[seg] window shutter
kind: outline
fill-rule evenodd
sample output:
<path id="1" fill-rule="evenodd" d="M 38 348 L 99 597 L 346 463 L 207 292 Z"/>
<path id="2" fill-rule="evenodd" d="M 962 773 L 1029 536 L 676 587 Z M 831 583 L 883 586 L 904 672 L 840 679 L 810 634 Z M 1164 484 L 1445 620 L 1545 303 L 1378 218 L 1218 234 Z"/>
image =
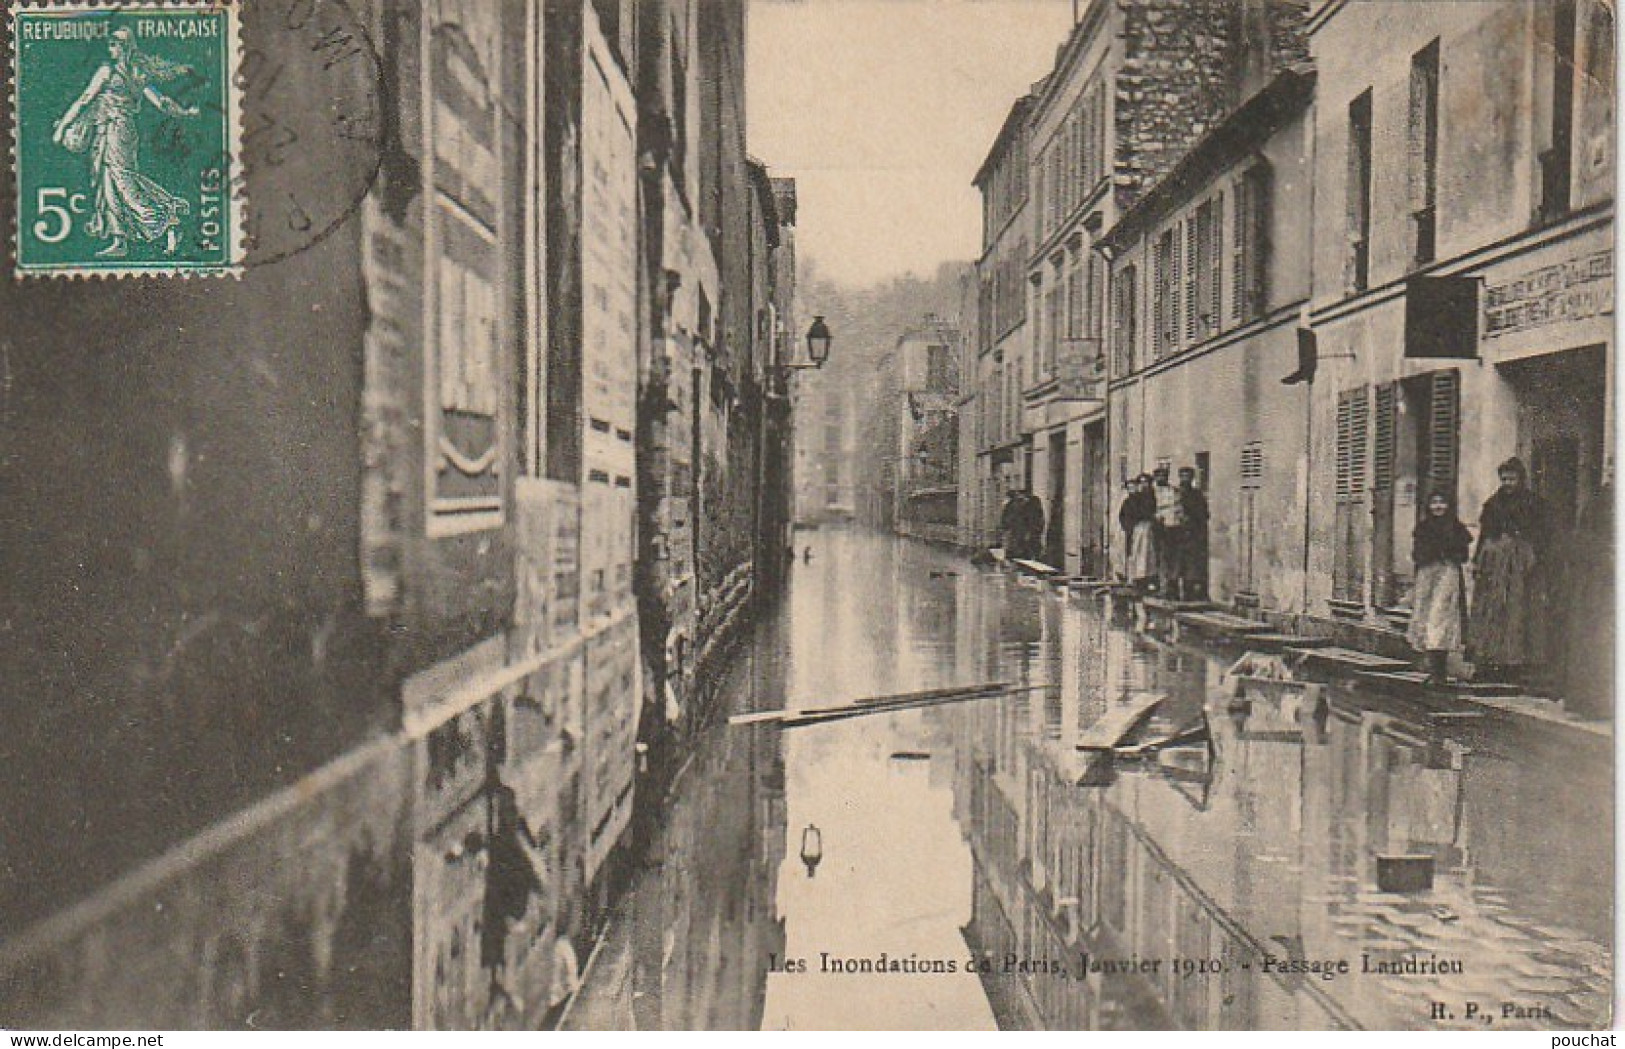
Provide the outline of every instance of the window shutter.
<path id="1" fill-rule="evenodd" d="M 1200 304 L 1198 300 L 1201 268 L 1200 215 L 1194 215 L 1184 222 L 1185 232 L 1185 312 L 1183 332 L 1187 344 L 1195 342 L 1199 335 L 1200 315 Z"/>
<path id="2" fill-rule="evenodd" d="M 1252 222 L 1251 214 L 1252 200 L 1250 180 L 1245 176 L 1237 182 L 1233 196 L 1232 259 L 1232 297 L 1231 308 L 1232 318 L 1239 323 L 1250 318 L 1247 303 L 1249 244 L 1251 236 Z"/>
<path id="3" fill-rule="evenodd" d="M 1260 488 L 1263 475 L 1264 459 L 1262 443 L 1255 441 L 1242 446 L 1240 470 L 1243 488 Z"/>
<path id="4" fill-rule="evenodd" d="M 1272 248 L 1270 237 L 1273 193 L 1273 170 L 1266 164 L 1260 164 L 1249 170 L 1248 177 L 1252 184 L 1252 201 L 1250 240 L 1251 249 L 1245 276 L 1248 285 L 1249 319 L 1263 315 L 1267 310 L 1270 290 L 1268 284 L 1268 263 Z"/>
<path id="5" fill-rule="evenodd" d="M 1350 393 L 1346 391 L 1339 394 L 1336 418 L 1335 495 L 1340 500 L 1346 499 L 1350 489 L 1350 466 L 1349 462 L 1351 403 Z"/>
<path id="6" fill-rule="evenodd" d="M 1350 498 L 1358 498 L 1364 493 L 1368 485 L 1368 470 L 1369 404 L 1370 400 L 1369 387 L 1363 386 L 1355 390 L 1351 403 L 1350 442 Z"/>
<path id="7" fill-rule="evenodd" d="M 1367 485 L 1370 394 L 1368 387 L 1362 386 L 1339 394 L 1336 426 L 1336 496 L 1341 501 L 1356 501 L 1364 494 Z"/>
<path id="8" fill-rule="evenodd" d="M 1209 333 L 1215 333 L 1222 329 L 1223 303 L 1223 250 L 1222 245 L 1224 196 L 1221 192 L 1208 203 L 1208 223 L 1206 276 L 1208 283 L 1206 302 Z"/>
<path id="9" fill-rule="evenodd" d="M 1375 437 L 1373 449 L 1373 468 L 1372 487 L 1378 490 L 1390 490 L 1395 483 L 1398 385 L 1391 382 L 1377 386 L 1375 397 Z"/>
<path id="10" fill-rule="evenodd" d="M 1460 373 L 1455 368 L 1432 373 L 1432 382 L 1429 424 L 1428 475 L 1433 490 L 1445 492 L 1454 498 L 1458 481 L 1460 409 Z"/>

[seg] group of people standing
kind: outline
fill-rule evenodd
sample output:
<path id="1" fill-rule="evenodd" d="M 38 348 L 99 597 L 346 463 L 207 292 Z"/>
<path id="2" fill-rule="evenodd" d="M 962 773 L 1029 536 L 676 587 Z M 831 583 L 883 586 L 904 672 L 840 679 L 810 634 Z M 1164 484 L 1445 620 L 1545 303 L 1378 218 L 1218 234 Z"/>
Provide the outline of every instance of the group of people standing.
<path id="1" fill-rule="evenodd" d="M 1118 514 L 1126 546 L 1126 579 L 1143 592 L 1179 600 L 1195 600 L 1207 596 L 1209 505 L 1203 492 L 1195 485 L 1196 471 L 1192 466 L 1179 468 L 1177 486 L 1169 483 L 1170 468 L 1160 465 L 1153 474 L 1141 474 L 1127 482 L 1127 493 Z"/>
<path id="2" fill-rule="evenodd" d="M 1518 675 L 1519 670 L 1546 661 L 1548 580 L 1552 566 L 1547 514 L 1539 496 L 1529 487 L 1527 470 L 1521 460 L 1513 456 L 1498 467 L 1499 487 L 1482 506 L 1476 548 L 1467 527 L 1460 521 L 1448 492 L 1435 491 L 1428 496 L 1426 511 L 1413 532 L 1414 590 L 1408 640 L 1426 658 L 1430 682 L 1441 684 L 1447 680 L 1449 653 L 1463 649 L 1478 678 L 1496 680 Z M 1469 608 L 1466 572 L 1470 562 L 1473 575 L 1472 600 Z"/>

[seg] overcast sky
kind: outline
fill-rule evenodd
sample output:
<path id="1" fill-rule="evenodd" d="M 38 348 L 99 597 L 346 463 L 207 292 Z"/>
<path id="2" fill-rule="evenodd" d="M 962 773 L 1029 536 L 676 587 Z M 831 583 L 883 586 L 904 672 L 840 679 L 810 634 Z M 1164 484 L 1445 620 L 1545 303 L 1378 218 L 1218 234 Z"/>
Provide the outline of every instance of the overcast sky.
<path id="1" fill-rule="evenodd" d="M 797 252 L 813 261 L 820 275 L 854 286 L 911 272 L 927 277 L 943 260 L 973 260 L 980 251 L 980 198 L 970 183 L 1013 101 L 1051 68 L 1056 47 L 1064 41 L 1072 18 L 1072 0 L 751 0 L 749 12 L 747 107 L 749 149 L 775 173 L 798 180 Z"/>

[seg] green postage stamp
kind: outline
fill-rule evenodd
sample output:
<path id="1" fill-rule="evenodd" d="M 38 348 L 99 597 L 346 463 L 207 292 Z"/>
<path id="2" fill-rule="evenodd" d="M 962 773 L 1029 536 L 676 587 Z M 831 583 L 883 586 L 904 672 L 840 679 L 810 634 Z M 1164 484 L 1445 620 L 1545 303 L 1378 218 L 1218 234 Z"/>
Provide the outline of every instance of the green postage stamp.
<path id="1" fill-rule="evenodd" d="M 238 84 L 238 13 L 234 5 L 217 2 L 28 3 L 12 0 L 10 9 L 13 82 L 13 159 L 18 196 L 14 240 L 17 275 L 227 274 L 238 271 L 244 249 Z"/>

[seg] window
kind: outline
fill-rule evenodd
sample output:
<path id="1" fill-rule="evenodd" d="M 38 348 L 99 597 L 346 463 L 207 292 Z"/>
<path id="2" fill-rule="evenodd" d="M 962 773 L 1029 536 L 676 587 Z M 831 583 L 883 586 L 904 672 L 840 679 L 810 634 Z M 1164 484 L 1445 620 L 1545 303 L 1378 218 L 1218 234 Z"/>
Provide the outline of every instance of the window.
<path id="1" fill-rule="evenodd" d="M 1180 329 L 1187 344 L 1196 341 L 1200 334 L 1198 292 L 1200 284 L 1201 262 L 1198 224 L 1187 219 L 1183 224 L 1184 230 L 1185 251 L 1184 312 L 1184 327 Z"/>
<path id="2" fill-rule="evenodd" d="M 1045 299 L 1048 316 L 1048 338 L 1044 346 L 1044 368 L 1046 376 L 1053 377 L 1056 372 L 1058 348 L 1064 334 L 1064 311 L 1065 303 L 1061 291 L 1058 276 L 1046 294 Z"/>
<path id="3" fill-rule="evenodd" d="M 1236 322 L 1243 323 L 1256 319 L 1266 311 L 1270 221 L 1272 171 L 1266 164 L 1258 164 L 1245 171 L 1235 186 L 1232 264 L 1232 315 Z"/>
<path id="4" fill-rule="evenodd" d="M 680 193 L 685 191 L 687 167 L 687 66 L 678 42 L 684 39 L 673 22 L 670 33 L 670 61 L 672 142 L 669 168 Z"/>
<path id="5" fill-rule="evenodd" d="M 951 390 L 953 385 L 949 347 L 942 345 L 929 345 L 927 349 L 927 371 L 926 384 L 928 390 Z"/>
<path id="6" fill-rule="evenodd" d="M 1036 381 L 1037 370 L 1036 364 L 1043 351 L 1045 335 L 1044 324 L 1046 313 L 1041 287 L 1041 277 L 1036 277 L 1030 280 L 1034 305 L 1031 313 L 1033 324 L 1030 344 L 1034 361 L 1033 380 Z"/>
<path id="7" fill-rule="evenodd" d="M 1410 79 L 1409 160 L 1413 232 L 1413 259 L 1418 264 L 1430 262 L 1435 258 L 1436 233 L 1437 171 L 1439 125 L 1438 118 L 1440 65 L 1439 40 L 1435 40 L 1413 56 Z"/>
<path id="8" fill-rule="evenodd" d="M 1137 271 L 1133 263 L 1125 266 L 1115 275 L 1113 285 L 1113 339 L 1116 364 L 1116 374 L 1120 376 L 1132 373 L 1135 369 L 1136 347 Z"/>
<path id="9" fill-rule="evenodd" d="M 1175 295 L 1169 290 L 1177 286 L 1175 259 L 1174 229 L 1170 228 L 1161 233 L 1157 243 L 1153 263 L 1153 325 L 1154 357 L 1159 359 L 1168 354 L 1176 344 L 1174 310 Z"/>
<path id="10" fill-rule="evenodd" d="M 1219 251 L 1221 198 L 1213 198 L 1203 202 L 1197 209 L 1194 217 L 1191 283 L 1194 287 L 1195 299 L 1190 322 L 1194 339 L 1206 339 L 1217 333 L 1220 326 L 1219 321 L 1221 256 Z"/>
<path id="11" fill-rule="evenodd" d="M 1075 262 L 1067 276 L 1068 321 L 1067 330 L 1069 338 L 1080 339 L 1086 337 L 1084 306 L 1084 275 L 1079 264 Z"/>
<path id="12" fill-rule="evenodd" d="M 1574 95 L 1576 28 L 1576 0 L 1554 0 L 1549 8 L 1553 22 L 1549 147 L 1539 154 L 1541 189 L 1541 215 L 1546 219 L 1556 218 L 1567 212 L 1571 204 L 1573 111 Z"/>
<path id="13" fill-rule="evenodd" d="M 1346 286 L 1349 291 L 1361 291 L 1367 288 L 1369 280 L 1370 234 L 1370 205 L 1372 150 L 1372 92 L 1368 89 L 1350 103 L 1348 114 L 1348 159 L 1346 212 L 1349 243 Z"/>

